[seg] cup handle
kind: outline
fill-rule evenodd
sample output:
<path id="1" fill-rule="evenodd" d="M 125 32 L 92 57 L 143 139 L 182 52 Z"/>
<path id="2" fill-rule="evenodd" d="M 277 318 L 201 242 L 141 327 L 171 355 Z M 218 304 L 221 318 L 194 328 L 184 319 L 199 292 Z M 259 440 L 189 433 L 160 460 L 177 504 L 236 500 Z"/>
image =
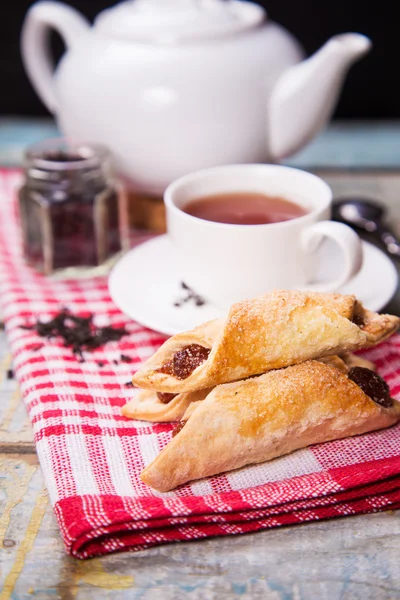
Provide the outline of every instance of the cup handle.
<path id="1" fill-rule="evenodd" d="M 306 253 L 312 253 L 317 250 L 324 238 L 330 238 L 337 244 L 342 251 L 344 262 L 344 267 L 341 275 L 331 281 L 322 283 L 314 283 L 307 285 L 307 290 L 323 292 L 331 292 L 336 290 L 346 283 L 360 271 L 363 261 L 362 245 L 361 240 L 354 230 L 344 224 L 331 221 L 322 221 L 314 224 L 309 227 L 303 232 L 302 241 L 303 247 Z"/>

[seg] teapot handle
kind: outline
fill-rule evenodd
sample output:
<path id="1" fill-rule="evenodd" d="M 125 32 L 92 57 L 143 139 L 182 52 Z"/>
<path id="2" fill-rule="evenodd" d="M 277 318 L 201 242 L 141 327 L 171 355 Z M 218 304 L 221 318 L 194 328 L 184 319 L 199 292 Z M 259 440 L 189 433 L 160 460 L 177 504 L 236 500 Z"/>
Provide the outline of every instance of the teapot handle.
<path id="1" fill-rule="evenodd" d="M 90 26 L 89 22 L 76 10 L 62 3 L 42 1 L 34 4 L 26 15 L 21 34 L 21 49 L 23 62 L 27 73 L 33 86 L 43 102 L 52 113 L 56 112 L 58 103 L 53 83 L 54 63 L 50 53 L 49 42 L 49 33 L 53 27 L 62 37 L 68 49 L 78 37 L 86 32 Z"/>

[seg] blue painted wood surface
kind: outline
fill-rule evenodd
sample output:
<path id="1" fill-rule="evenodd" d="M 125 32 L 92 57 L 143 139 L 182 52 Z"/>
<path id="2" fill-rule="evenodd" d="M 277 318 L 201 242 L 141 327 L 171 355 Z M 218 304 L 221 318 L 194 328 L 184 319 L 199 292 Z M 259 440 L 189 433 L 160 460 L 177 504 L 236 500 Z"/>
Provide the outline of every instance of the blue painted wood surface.
<path id="1" fill-rule="evenodd" d="M 400 122 L 373 121 L 369 122 L 341 122 L 334 122 L 302 150 L 284 161 L 287 164 L 301 168 L 347 168 L 351 167 L 372 168 L 400 168 Z M 59 132 L 52 119 L 27 119 L 4 117 L 0 119 L 0 165 L 17 165 L 21 163 L 24 149 L 31 144 L 46 138 L 59 136 Z"/>

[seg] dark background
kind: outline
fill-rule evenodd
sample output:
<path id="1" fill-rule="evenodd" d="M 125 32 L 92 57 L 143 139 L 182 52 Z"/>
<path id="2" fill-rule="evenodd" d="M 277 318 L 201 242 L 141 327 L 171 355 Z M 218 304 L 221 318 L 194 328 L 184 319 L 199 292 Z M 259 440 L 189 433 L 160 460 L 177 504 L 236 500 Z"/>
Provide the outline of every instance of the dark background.
<path id="1" fill-rule="evenodd" d="M 400 118 L 400 0 L 369 1 L 365 0 L 268 0 L 260 3 L 266 7 L 270 18 L 279 22 L 296 35 L 308 53 L 314 52 L 332 35 L 348 31 L 356 31 L 366 34 L 372 39 L 374 46 L 373 51 L 353 67 L 347 80 L 336 113 L 336 117 L 352 119 Z M 46 110 L 34 93 L 24 73 L 19 52 L 19 36 L 24 15 L 32 2 L 25 0 L 0 0 L 0 114 L 19 115 L 46 115 Z M 78 9 L 92 20 L 99 11 L 116 3 L 108 0 L 70 0 L 69 4 Z"/>

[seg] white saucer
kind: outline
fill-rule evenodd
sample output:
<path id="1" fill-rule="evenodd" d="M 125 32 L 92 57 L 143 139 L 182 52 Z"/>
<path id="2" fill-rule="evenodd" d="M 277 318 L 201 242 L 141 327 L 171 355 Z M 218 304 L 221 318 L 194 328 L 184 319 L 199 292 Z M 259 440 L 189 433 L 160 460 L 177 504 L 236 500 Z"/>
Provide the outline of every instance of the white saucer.
<path id="1" fill-rule="evenodd" d="M 173 305 L 186 294 L 181 286 L 181 279 L 177 271 L 172 247 L 167 235 L 162 235 L 135 247 L 121 258 L 111 271 L 109 278 L 109 292 L 116 305 L 129 317 L 147 327 L 167 335 L 172 335 L 192 328 L 206 321 L 223 316 L 223 311 L 208 303 L 202 306 L 197 306 L 191 301 L 184 303 L 179 307 Z M 338 291 L 342 293 L 351 293 L 356 295 L 369 310 L 380 311 L 393 296 L 397 288 L 398 278 L 397 272 L 391 260 L 380 250 L 367 242 L 363 242 L 364 262 L 360 273 Z M 334 276 L 340 258 L 333 247 L 325 246 L 323 260 L 323 279 L 329 279 Z"/>

